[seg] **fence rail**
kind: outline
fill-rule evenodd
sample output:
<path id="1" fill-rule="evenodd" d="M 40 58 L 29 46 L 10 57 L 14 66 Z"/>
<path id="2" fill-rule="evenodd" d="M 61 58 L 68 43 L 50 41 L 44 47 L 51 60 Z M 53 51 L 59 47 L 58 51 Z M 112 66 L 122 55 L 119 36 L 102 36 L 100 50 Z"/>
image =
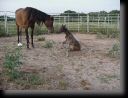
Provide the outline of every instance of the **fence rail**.
<path id="1" fill-rule="evenodd" d="M 118 14 L 114 14 L 98 15 L 91 15 L 87 14 L 83 16 L 84 15 L 78 14 L 57 14 L 51 13 L 53 14 L 49 14 L 54 16 L 54 25 L 55 31 L 56 33 L 62 24 L 66 24 L 69 30 L 73 31 L 74 32 L 92 32 L 97 33 L 95 32 L 100 32 L 102 28 L 108 32 L 110 28 L 111 29 L 119 31 L 120 23 L 119 24 L 120 19 L 120 15 Z M 15 13 L 13 12 L 8 11 L 4 12 L 5 11 L 0 11 L 0 32 L 3 32 L 7 34 L 16 34 L 15 15 Z M 41 30 L 45 32 L 47 32 L 45 26 L 40 27 Z M 36 26 L 36 28 L 40 28 L 38 27 Z M 39 31 L 38 29 L 37 31 Z"/>

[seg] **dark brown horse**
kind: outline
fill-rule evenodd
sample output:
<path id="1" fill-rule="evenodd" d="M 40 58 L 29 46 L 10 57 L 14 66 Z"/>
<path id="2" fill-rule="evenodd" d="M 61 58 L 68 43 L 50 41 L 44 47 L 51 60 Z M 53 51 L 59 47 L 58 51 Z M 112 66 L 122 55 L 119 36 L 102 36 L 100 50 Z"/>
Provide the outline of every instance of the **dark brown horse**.
<path id="1" fill-rule="evenodd" d="M 21 8 L 15 11 L 17 12 L 15 12 L 16 18 L 17 33 L 18 35 L 18 43 L 22 42 L 21 41 L 22 30 L 23 28 L 25 29 L 27 44 L 27 48 L 29 48 L 29 39 L 28 28 L 30 27 L 32 31 L 31 32 L 31 41 L 32 47 L 34 47 L 33 40 L 33 33 L 35 24 L 36 22 L 39 26 L 42 22 L 42 24 L 44 23 L 48 30 L 48 32 L 53 32 L 54 30 L 53 24 L 54 20 L 55 19 L 51 16 L 43 12 L 31 7 L 27 7 L 25 8 Z M 19 38 L 20 35 L 20 40 Z"/>

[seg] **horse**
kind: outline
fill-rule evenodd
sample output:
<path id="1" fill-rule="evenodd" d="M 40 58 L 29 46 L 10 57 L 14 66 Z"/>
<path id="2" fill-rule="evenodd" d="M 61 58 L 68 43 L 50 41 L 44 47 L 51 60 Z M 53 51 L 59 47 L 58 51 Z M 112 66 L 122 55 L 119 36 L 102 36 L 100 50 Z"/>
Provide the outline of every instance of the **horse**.
<path id="1" fill-rule="evenodd" d="M 39 26 L 42 22 L 42 24 L 44 23 L 48 30 L 49 33 L 54 32 L 53 21 L 54 23 L 54 17 L 43 12 L 37 9 L 31 7 L 27 7 L 25 8 L 20 8 L 15 11 L 16 23 L 17 30 L 18 40 L 18 44 L 22 44 L 20 43 L 22 39 L 21 40 L 22 33 L 22 29 L 25 29 L 26 36 L 27 48 L 29 48 L 29 40 L 28 29 L 30 26 L 31 30 L 31 44 L 34 49 L 33 36 L 35 24 L 36 22 Z M 20 35 L 20 39 L 19 37 Z"/>
<path id="2" fill-rule="evenodd" d="M 62 25 L 60 28 L 59 33 L 64 32 L 66 34 L 65 39 L 66 39 L 63 43 L 63 44 L 67 44 L 68 46 L 69 51 L 80 51 L 81 50 L 81 46 L 78 40 L 76 40 L 76 39 L 71 32 L 67 29 L 66 25 Z"/>

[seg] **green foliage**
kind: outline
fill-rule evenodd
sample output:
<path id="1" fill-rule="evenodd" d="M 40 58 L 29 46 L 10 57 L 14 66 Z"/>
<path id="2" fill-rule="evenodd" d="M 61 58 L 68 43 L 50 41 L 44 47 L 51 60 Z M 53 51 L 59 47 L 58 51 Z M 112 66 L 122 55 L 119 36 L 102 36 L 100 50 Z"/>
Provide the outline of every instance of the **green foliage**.
<path id="1" fill-rule="evenodd" d="M 17 48 L 12 51 L 8 52 L 5 54 L 4 67 L 12 70 L 17 66 L 20 66 L 18 65 L 22 64 L 21 60 L 20 60 L 22 57 L 20 50 L 20 48 Z"/>
<path id="2" fill-rule="evenodd" d="M 105 38 L 105 37 L 101 32 L 97 32 L 97 38 Z"/>
<path id="3" fill-rule="evenodd" d="M 36 24 L 34 30 L 34 35 L 38 35 L 45 34 L 47 31 L 46 26 L 44 29 L 41 24 L 40 26 Z M 31 32 L 31 31 L 30 30 L 30 32 Z"/>
<path id="4" fill-rule="evenodd" d="M 111 49 L 110 49 L 108 53 L 110 57 L 119 58 L 120 56 L 120 44 L 119 43 L 115 43 L 115 45 L 114 43 Z"/>
<path id="5" fill-rule="evenodd" d="M 10 21 L 14 21 L 15 19 L 15 18 L 7 16 L 7 20 Z M 5 16 L 3 15 L 1 16 L 0 17 L 0 21 L 4 21 Z"/>
<path id="6" fill-rule="evenodd" d="M 25 86 L 27 84 L 29 84 L 29 86 L 34 85 L 39 85 L 43 82 L 42 81 L 40 78 L 38 74 L 29 73 L 21 72 L 23 71 L 19 71 L 16 69 L 20 67 L 18 66 L 22 64 L 21 60 L 22 56 L 21 52 L 21 48 L 16 48 L 12 50 L 10 49 L 8 49 L 6 54 L 5 55 L 5 59 L 3 65 L 3 66 L 5 69 L 5 70 L 2 76 L 7 77 L 8 77 L 9 81 L 12 81 L 18 84 Z"/>
<path id="7" fill-rule="evenodd" d="M 6 75 L 9 76 L 10 80 L 12 80 L 12 81 L 19 78 L 20 76 L 21 78 L 21 73 L 18 71 L 14 69 L 12 70 L 8 70 L 6 71 Z"/>
<path id="8" fill-rule="evenodd" d="M 7 36 L 6 32 L 5 31 L 4 26 L 0 26 L 0 37 L 3 37 Z"/>
<path id="9" fill-rule="evenodd" d="M 24 78 L 27 78 L 24 80 L 28 80 L 26 82 L 32 85 L 40 85 L 41 84 L 41 80 L 39 76 L 40 75 L 30 73 L 28 74 L 26 74 Z"/>
<path id="10" fill-rule="evenodd" d="M 101 83 L 108 83 L 108 84 L 114 79 L 118 79 L 119 77 L 117 75 L 113 74 L 102 74 L 96 77 L 100 80 Z"/>
<path id="11" fill-rule="evenodd" d="M 58 87 L 59 85 L 59 89 L 64 90 L 66 90 L 69 85 L 67 81 L 64 80 L 60 80 L 59 83 Z"/>
<path id="12" fill-rule="evenodd" d="M 45 41 L 45 37 L 41 37 L 36 40 L 40 41 Z"/>
<path id="13" fill-rule="evenodd" d="M 43 46 L 45 48 L 52 48 L 54 43 L 56 43 L 54 41 L 50 40 L 48 40 L 48 42 L 47 40 Z"/>
<path id="14" fill-rule="evenodd" d="M 108 13 L 110 14 L 120 14 L 120 11 L 118 10 L 113 10 Z"/>
<path id="15" fill-rule="evenodd" d="M 97 33 L 97 38 L 119 38 L 119 36 L 120 32 L 116 29 L 112 28 L 100 28 L 98 29 L 96 35 Z"/>
<path id="16" fill-rule="evenodd" d="M 78 13 L 74 12 L 76 11 L 66 10 L 68 11 L 63 11 L 65 12 L 60 14 L 62 17 L 63 15 L 68 16 L 78 16 Z"/>

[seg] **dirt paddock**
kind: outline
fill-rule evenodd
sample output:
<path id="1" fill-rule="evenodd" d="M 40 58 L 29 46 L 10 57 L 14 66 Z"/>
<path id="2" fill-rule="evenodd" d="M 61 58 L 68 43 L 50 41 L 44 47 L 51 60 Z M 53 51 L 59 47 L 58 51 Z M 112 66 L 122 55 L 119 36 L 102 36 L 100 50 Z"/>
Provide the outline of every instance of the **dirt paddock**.
<path id="1" fill-rule="evenodd" d="M 81 51 L 69 52 L 69 57 L 66 56 L 66 50 L 62 47 L 62 43 L 65 39 L 65 35 L 63 34 L 53 34 L 49 35 L 46 35 L 34 36 L 34 42 L 35 48 L 31 48 L 31 43 L 29 51 L 26 47 L 26 41 L 25 36 L 22 37 L 23 39 L 22 56 L 23 54 L 23 63 L 21 66 L 21 70 L 34 73 L 38 73 L 41 79 L 42 78 L 45 82 L 46 80 L 45 84 L 41 85 L 32 86 L 28 88 L 26 88 L 22 86 L 11 82 L 6 84 L 6 88 L 4 89 L 25 89 L 44 90 L 62 90 L 60 89 L 69 90 L 84 90 L 105 91 L 109 91 L 120 90 L 121 87 L 120 82 L 120 59 L 116 58 L 109 57 L 108 54 L 109 49 L 111 48 L 113 44 L 117 42 L 117 40 L 108 38 L 102 39 L 98 39 L 95 34 L 74 34 L 79 41 L 80 41 L 81 47 Z M 4 58 L 5 52 L 7 51 L 3 48 L 7 46 L 14 47 L 18 46 L 17 45 L 17 36 L 13 37 L 8 37 L 0 38 L 0 65 L 2 65 Z M 52 48 L 44 48 L 43 46 L 46 40 L 50 40 L 54 41 L 53 46 Z M 41 37 L 45 37 L 45 41 L 40 41 L 36 40 Z"/>

